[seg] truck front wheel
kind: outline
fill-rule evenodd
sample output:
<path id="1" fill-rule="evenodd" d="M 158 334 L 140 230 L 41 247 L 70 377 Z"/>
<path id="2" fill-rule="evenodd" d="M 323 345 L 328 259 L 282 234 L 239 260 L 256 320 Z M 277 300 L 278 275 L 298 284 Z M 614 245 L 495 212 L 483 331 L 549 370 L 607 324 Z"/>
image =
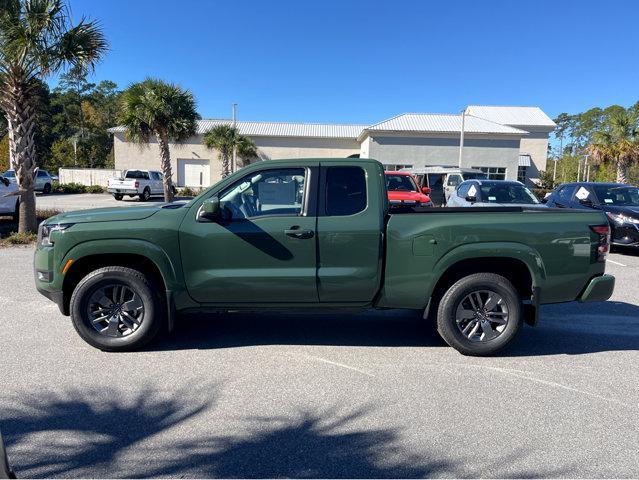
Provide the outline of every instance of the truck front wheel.
<path id="1" fill-rule="evenodd" d="M 81 280 L 73 291 L 70 302 L 70 311 L 73 324 L 80 337 L 94 347 L 106 351 L 126 351 L 136 349 L 151 341 L 159 331 L 162 324 L 164 312 L 163 303 L 146 277 L 142 272 L 129 268 L 117 266 L 110 266 L 98 269 L 90 273 Z"/>
<path id="2" fill-rule="evenodd" d="M 478 273 L 464 277 L 452 285 L 441 298 L 437 314 L 437 325 L 439 333 L 448 344 L 464 355 L 483 356 L 491 355 L 506 347 L 514 340 L 523 323 L 521 302 L 517 291 L 509 280 L 502 276 L 491 273 Z"/>

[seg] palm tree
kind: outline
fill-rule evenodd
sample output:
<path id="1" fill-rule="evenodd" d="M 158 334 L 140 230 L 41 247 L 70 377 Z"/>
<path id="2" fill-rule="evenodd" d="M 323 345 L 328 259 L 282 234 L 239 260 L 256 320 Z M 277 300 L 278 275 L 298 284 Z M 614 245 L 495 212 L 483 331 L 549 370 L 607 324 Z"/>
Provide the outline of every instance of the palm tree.
<path id="1" fill-rule="evenodd" d="M 238 128 L 225 124 L 214 127 L 204 134 L 203 141 L 207 148 L 218 150 L 220 159 L 222 163 L 222 177 L 224 178 L 231 173 L 231 167 L 230 162 L 234 148 L 238 157 L 243 159 L 245 163 L 250 163 L 250 159 L 257 157 L 257 148 L 251 139 L 239 133 Z"/>
<path id="2" fill-rule="evenodd" d="M 0 94 L 0 105 L 4 112 L 8 125 L 11 168 L 15 169 L 20 197 L 20 211 L 19 232 L 35 231 L 36 227 L 35 200 L 33 188 L 34 173 L 37 163 L 34 138 L 37 110 L 36 92 L 40 78 L 59 72 L 68 67 L 91 69 L 107 50 L 107 43 L 97 23 L 83 19 L 73 25 L 65 0 L 0 0 L 0 83 L 2 87 Z"/>
<path id="3" fill-rule="evenodd" d="M 628 166 L 639 161 L 639 131 L 637 127 L 636 119 L 627 111 L 619 111 L 613 113 L 604 125 L 603 129 L 594 134 L 594 143 L 589 145 L 588 149 L 593 158 L 595 164 L 609 163 L 615 165 L 617 169 L 617 183 L 627 183 Z"/>
<path id="4" fill-rule="evenodd" d="M 148 144 L 153 136 L 158 141 L 163 176 L 164 198 L 166 202 L 173 202 L 174 190 L 172 183 L 172 172 L 169 142 L 179 143 L 195 135 L 197 130 L 197 121 L 200 117 L 196 110 L 196 102 L 191 92 L 176 85 L 167 83 L 156 79 L 147 79 L 142 82 L 134 84 L 122 93 L 120 102 L 119 121 L 127 130 L 127 135 L 130 140 L 143 144 Z"/>

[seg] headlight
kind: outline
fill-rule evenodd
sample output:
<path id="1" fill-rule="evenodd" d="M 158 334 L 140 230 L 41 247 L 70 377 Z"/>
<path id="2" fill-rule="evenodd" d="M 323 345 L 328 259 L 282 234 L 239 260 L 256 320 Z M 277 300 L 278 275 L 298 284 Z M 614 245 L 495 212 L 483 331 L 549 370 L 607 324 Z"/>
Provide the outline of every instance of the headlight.
<path id="1" fill-rule="evenodd" d="M 639 219 L 626 216 L 626 215 L 619 213 L 606 212 L 606 214 L 610 220 L 619 225 L 626 223 L 639 224 Z"/>
<path id="2" fill-rule="evenodd" d="M 64 231 L 74 224 L 44 224 L 44 222 L 40 224 L 38 234 L 38 244 L 45 247 L 54 245 L 50 238 L 52 233 L 56 231 Z"/>

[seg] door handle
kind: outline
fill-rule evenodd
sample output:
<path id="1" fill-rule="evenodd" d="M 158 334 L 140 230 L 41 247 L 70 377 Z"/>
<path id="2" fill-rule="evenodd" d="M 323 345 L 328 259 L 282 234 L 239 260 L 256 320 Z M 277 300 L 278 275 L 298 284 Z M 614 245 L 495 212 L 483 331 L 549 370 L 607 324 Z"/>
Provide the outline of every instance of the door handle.
<path id="1" fill-rule="evenodd" d="M 314 230 L 303 230 L 298 226 L 293 226 L 289 229 L 284 230 L 284 233 L 288 236 L 299 239 L 311 239 L 314 235 Z"/>

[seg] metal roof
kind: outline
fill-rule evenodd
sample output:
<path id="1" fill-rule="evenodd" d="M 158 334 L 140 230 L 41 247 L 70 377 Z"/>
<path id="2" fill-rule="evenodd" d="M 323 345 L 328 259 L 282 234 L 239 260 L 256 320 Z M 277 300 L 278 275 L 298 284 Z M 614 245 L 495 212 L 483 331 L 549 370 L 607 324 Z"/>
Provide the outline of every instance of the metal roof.
<path id="1" fill-rule="evenodd" d="M 531 106 L 491 106 L 471 105 L 465 110 L 468 114 L 501 124 L 515 126 L 538 126 L 555 128 L 556 124 L 539 107 Z"/>
<path id="2" fill-rule="evenodd" d="M 518 158 L 518 166 L 529 167 L 531 166 L 531 156 L 528 154 L 520 154 Z"/>
<path id="3" fill-rule="evenodd" d="M 296 123 L 290 122 L 270 122 L 248 121 L 238 121 L 236 124 L 240 133 L 247 136 L 290 137 L 323 138 L 334 138 L 351 139 L 355 140 L 367 125 L 345 124 Z M 223 119 L 206 119 L 198 121 L 197 134 L 204 134 L 212 128 L 219 125 L 231 125 L 233 120 Z M 126 131 L 125 127 L 120 126 L 109 129 L 110 133 L 122 133 Z"/>
<path id="4" fill-rule="evenodd" d="M 461 133 L 462 115 L 448 114 L 406 113 L 367 127 L 364 131 L 418 132 L 449 133 Z M 464 126 L 465 133 L 493 134 L 526 135 L 528 132 L 508 126 L 502 125 L 480 118 L 474 116 L 466 115 Z"/>

